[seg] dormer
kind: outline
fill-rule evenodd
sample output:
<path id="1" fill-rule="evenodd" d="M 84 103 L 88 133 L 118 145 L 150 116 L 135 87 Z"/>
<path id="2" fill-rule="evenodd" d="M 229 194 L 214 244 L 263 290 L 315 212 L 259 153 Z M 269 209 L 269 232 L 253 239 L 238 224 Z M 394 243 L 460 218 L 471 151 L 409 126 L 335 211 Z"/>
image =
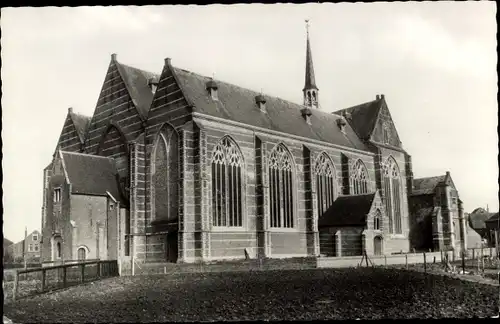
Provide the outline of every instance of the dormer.
<path id="1" fill-rule="evenodd" d="M 346 122 L 344 118 L 342 116 L 341 118 L 337 119 L 337 125 L 343 134 L 344 132 L 345 134 L 345 127 L 347 123 Z"/>
<path id="2" fill-rule="evenodd" d="M 206 84 L 206 88 L 209 94 L 212 98 L 214 100 L 218 100 L 218 86 L 216 82 L 212 79 L 210 79 Z"/>
<path id="3" fill-rule="evenodd" d="M 308 107 L 304 107 L 301 111 L 302 116 L 306 122 L 307 124 L 311 125 L 311 122 L 310 117 L 312 114 L 312 109 Z"/>
<path id="4" fill-rule="evenodd" d="M 149 86 L 153 94 L 155 93 L 158 85 L 158 80 L 155 78 L 149 78 L 148 82 L 148 86 Z"/>
<path id="5" fill-rule="evenodd" d="M 265 97 L 261 94 L 260 94 L 256 96 L 255 99 L 257 106 L 261 112 L 266 112 L 266 101 Z"/>

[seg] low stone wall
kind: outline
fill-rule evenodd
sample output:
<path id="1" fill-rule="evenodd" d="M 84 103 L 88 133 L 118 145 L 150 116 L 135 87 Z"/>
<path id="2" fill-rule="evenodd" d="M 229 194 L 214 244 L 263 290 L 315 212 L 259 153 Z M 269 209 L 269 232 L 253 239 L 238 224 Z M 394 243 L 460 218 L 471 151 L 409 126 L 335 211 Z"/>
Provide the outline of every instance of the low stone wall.
<path id="1" fill-rule="evenodd" d="M 403 264 L 409 264 L 424 263 L 424 254 L 426 263 L 441 262 L 441 252 L 430 252 L 428 253 L 415 253 L 391 255 L 373 256 L 368 256 L 368 265 L 380 266 Z M 317 268 L 332 268 L 357 267 L 363 261 L 363 265 L 366 265 L 366 260 L 361 256 L 356 256 L 354 257 L 323 257 L 317 258 Z"/>

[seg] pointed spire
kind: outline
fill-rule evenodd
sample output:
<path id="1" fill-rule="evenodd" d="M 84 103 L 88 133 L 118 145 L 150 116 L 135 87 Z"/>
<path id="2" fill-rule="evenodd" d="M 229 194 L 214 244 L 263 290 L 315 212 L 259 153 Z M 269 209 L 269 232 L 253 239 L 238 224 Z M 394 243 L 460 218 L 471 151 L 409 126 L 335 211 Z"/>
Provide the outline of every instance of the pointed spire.
<path id="1" fill-rule="evenodd" d="M 306 24 L 307 39 L 306 58 L 306 66 L 305 81 L 305 85 L 303 90 L 314 89 L 318 90 L 318 89 L 315 82 L 315 77 L 313 64 L 312 53 L 310 44 L 309 33 L 309 20 L 305 20 Z"/>

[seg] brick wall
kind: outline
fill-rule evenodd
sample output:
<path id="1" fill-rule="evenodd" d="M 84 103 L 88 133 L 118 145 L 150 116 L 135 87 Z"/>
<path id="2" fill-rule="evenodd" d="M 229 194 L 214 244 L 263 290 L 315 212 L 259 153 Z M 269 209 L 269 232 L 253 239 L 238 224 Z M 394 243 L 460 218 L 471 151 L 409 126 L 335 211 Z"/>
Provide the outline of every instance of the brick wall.
<path id="1" fill-rule="evenodd" d="M 108 198 L 99 196 L 76 195 L 72 195 L 71 220 L 75 222 L 74 232 L 74 240 L 72 246 L 73 256 L 72 260 L 78 258 L 77 251 L 78 247 L 86 247 L 87 251 L 87 259 L 95 259 L 101 257 L 106 249 L 106 241 L 99 241 L 99 251 L 101 255 L 97 254 L 98 250 L 97 243 L 97 223 L 105 224 L 108 218 L 107 212 L 108 208 Z"/>

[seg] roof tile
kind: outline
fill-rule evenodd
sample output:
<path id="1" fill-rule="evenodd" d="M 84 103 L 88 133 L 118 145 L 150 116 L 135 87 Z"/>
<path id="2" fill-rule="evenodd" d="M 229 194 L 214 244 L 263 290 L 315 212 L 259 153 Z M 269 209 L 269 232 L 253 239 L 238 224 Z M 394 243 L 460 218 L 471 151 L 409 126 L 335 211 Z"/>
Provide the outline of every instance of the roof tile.
<path id="1" fill-rule="evenodd" d="M 371 194 L 344 196 L 338 197 L 332 205 L 319 219 L 318 225 L 319 227 L 340 226 L 362 226 L 366 224 L 366 217 L 370 210 L 376 193 L 369 193 Z"/>
<path id="2" fill-rule="evenodd" d="M 96 195 L 106 195 L 107 190 L 114 198 L 124 202 L 119 189 L 117 178 L 117 172 L 114 160 L 110 158 L 99 156 L 73 152 L 61 151 L 62 156 L 65 168 L 72 186 L 72 193 Z"/>
<path id="3" fill-rule="evenodd" d="M 254 99 L 260 93 L 221 81 L 216 81 L 218 86 L 218 100 L 213 100 L 206 89 L 206 84 L 211 78 L 173 67 L 174 72 L 186 97 L 194 106 L 194 111 L 212 116 L 231 120 L 253 126 L 268 129 L 311 139 L 344 146 L 360 150 L 369 151 L 367 147 L 358 137 L 350 126 L 346 126 L 344 134 L 338 127 L 336 121 L 342 117 L 315 109 L 310 117 L 311 126 L 302 117 L 301 110 L 304 106 L 275 97 L 265 95 L 266 103 L 266 112 L 261 112 Z"/>

